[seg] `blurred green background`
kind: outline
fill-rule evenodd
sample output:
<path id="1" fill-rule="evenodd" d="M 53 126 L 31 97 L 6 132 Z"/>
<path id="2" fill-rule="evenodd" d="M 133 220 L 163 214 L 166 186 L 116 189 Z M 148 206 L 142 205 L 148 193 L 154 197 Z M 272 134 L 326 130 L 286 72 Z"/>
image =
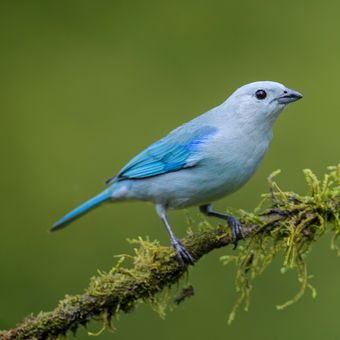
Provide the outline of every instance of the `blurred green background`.
<path id="1" fill-rule="evenodd" d="M 168 245 L 168 237 L 152 206 L 141 203 L 129 203 L 107 206 L 86 216 L 64 231 L 52 235 L 47 233 L 49 226 L 66 212 L 102 189 L 105 180 L 116 173 L 131 157 L 175 127 L 225 100 L 235 88 L 255 80 L 275 80 L 302 92 L 305 98 L 284 111 L 275 128 L 273 144 L 258 172 L 246 186 L 236 194 L 217 203 L 217 208 L 233 207 L 253 210 L 261 193 L 267 189 L 266 176 L 279 167 L 284 171 L 279 178 L 282 187 L 303 193 L 306 189 L 301 169 L 309 167 L 321 175 L 326 166 L 339 163 L 340 86 L 339 1 L 178 1 L 0 1 L 0 31 L 1 47 L 0 62 L 1 166 L 0 329 L 9 328 L 29 313 L 52 309 L 63 295 L 81 292 L 98 269 L 109 270 L 115 261 L 113 255 L 132 251 L 125 239 L 148 235 Z M 196 295 L 162 319 L 147 306 L 141 306 L 133 313 L 115 321 L 116 334 L 102 333 L 100 339 L 226 339 L 339 339 L 340 261 L 329 249 L 327 237 L 316 245 L 309 259 L 310 272 L 316 275 L 313 282 L 319 293 L 315 301 L 307 293 L 300 302 L 283 311 L 276 311 L 275 305 L 286 301 L 298 290 L 295 273 L 281 275 L 279 261 L 256 281 L 249 313 L 240 311 L 235 322 L 229 327 L 226 320 L 236 296 L 233 284 L 234 269 L 221 266 L 218 257 L 232 250 L 224 249 L 210 254 L 191 270 L 189 281 L 195 286 Z M 186 213 L 200 222 L 197 209 L 172 213 L 170 219 L 178 236 L 184 235 Z M 85 329 L 77 333 L 77 339 L 88 339 Z M 91 323 L 89 330 L 100 330 L 100 323 Z"/>

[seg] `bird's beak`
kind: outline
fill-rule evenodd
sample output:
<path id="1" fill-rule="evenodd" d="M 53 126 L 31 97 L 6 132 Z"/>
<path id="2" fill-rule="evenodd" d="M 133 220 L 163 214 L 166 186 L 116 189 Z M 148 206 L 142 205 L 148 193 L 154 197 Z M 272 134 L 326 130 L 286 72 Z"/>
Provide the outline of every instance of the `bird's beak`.
<path id="1" fill-rule="evenodd" d="M 294 90 L 288 89 L 286 89 L 285 93 L 281 96 L 277 98 L 278 102 L 281 104 L 286 104 L 297 101 L 298 100 L 304 97 L 303 96 L 301 93 L 300 93 Z"/>

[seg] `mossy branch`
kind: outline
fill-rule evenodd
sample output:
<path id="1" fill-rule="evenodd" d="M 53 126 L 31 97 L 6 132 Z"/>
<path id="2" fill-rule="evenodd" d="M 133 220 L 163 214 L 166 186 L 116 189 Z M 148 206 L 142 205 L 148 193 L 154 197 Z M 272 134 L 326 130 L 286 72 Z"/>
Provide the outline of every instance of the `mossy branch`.
<path id="1" fill-rule="evenodd" d="M 253 213 L 240 212 L 240 219 L 246 231 L 247 239 L 234 255 L 221 257 L 224 263 L 234 262 L 237 266 L 236 285 L 239 297 L 231 314 L 229 321 L 234 318 L 236 309 L 243 301 L 247 310 L 252 279 L 263 272 L 278 252 L 284 252 L 283 270 L 297 268 L 301 289 L 294 298 L 278 308 L 282 308 L 296 301 L 310 285 L 305 259 L 313 244 L 329 229 L 334 233 L 332 247 L 339 251 L 334 241 L 340 233 L 340 164 L 336 167 L 330 167 L 322 182 L 309 170 L 303 171 L 311 192 L 304 197 L 292 192 L 282 192 L 270 176 L 270 194 L 266 194 L 260 208 Z M 172 249 L 160 245 L 157 241 L 151 242 L 147 240 L 138 239 L 130 242 L 137 245 L 134 256 L 119 256 L 118 264 L 108 273 L 100 272 L 98 276 L 92 278 L 89 286 L 83 294 L 65 297 L 52 312 L 42 312 L 35 316 L 30 315 L 13 329 L 0 332 L 0 339 L 54 339 L 64 336 L 68 331 L 75 332 L 79 325 L 85 325 L 92 319 L 102 318 L 106 326 L 110 327 L 112 317 L 120 312 L 130 312 L 137 303 L 148 301 L 155 304 L 158 293 L 176 283 L 186 274 L 187 269 L 180 266 Z M 230 232 L 227 226 L 210 227 L 206 223 L 207 227 L 194 232 L 190 230 L 182 241 L 197 262 L 201 257 L 213 250 L 230 244 Z M 123 266 L 124 260 L 129 258 L 133 263 L 129 266 Z M 267 208 L 262 208 L 263 204 L 267 204 Z"/>

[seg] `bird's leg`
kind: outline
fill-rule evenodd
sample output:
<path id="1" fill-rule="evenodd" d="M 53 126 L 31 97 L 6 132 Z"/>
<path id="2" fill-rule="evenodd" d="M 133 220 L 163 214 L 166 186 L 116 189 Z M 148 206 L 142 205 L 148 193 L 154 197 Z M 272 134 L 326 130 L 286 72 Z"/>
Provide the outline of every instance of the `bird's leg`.
<path id="1" fill-rule="evenodd" d="M 176 252 L 177 257 L 179 261 L 182 266 L 185 266 L 189 264 L 194 265 L 194 260 L 190 253 L 189 252 L 184 246 L 176 237 L 172 230 L 168 221 L 165 208 L 161 205 L 157 204 L 156 209 L 158 214 L 162 220 L 170 236 L 172 246 L 173 246 Z"/>
<path id="2" fill-rule="evenodd" d="M 243 231 L 242 225 L 237 219 L 229 215 L 214 211 L 211 204 L 207 204 L 199 207 L 200 211 L 207 216 L 210 216 L 219 218 L 227 221 L 231 229 L 232 233 L 232 239 L 234 246 L 234 250 L 237 246 L 237 244 L 238 240 L 243 239 L 245 238 L 244 229 Z"/>

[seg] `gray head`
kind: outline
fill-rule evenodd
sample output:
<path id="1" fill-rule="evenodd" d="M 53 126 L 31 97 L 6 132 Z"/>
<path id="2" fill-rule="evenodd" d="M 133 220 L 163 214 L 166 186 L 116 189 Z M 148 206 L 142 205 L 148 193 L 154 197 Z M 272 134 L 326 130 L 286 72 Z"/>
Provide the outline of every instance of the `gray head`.
<path id="1" fill-rule="evenodd" d="M 288 104 L 298 100 L 304 96 L 298 92 L 290 89 L 279 83 L 270 81 L 260 81 L 245 85 L 236 90 L 227 100 L 224 104 L 230 108 L 234 116 L 238 117 L 243 121 L 254 123 L 268 122 L 272 124 L 280 113 Z"/>

